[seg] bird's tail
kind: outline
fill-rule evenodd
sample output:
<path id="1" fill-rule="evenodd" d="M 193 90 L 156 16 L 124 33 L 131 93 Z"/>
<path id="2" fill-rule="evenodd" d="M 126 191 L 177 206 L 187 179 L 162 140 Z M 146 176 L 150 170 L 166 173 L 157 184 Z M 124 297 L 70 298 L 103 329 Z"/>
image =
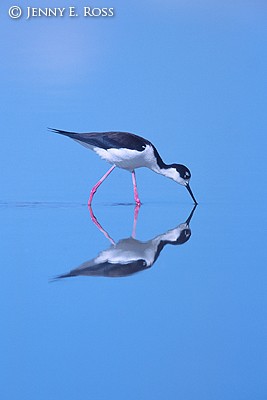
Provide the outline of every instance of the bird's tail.
<path id="1" fill-rule="evenodd" d="M 55 282 L 63 278 L 65 278 L 74 277 L 78 275 L 72 271 L 68 272 L 70 273 L 67 273 L 56 276 L 49 281 L 51 282 Z"/>
<path id="2" fill-rule="evenodd" d="M 74 132 L 70 132 L 62 130 L 52 128 L 48 128 L 48 130 L 54 133 L 56 133 L 66 136 L 71 137 L 69 138 L 73 138 L 78 134 Z"/>

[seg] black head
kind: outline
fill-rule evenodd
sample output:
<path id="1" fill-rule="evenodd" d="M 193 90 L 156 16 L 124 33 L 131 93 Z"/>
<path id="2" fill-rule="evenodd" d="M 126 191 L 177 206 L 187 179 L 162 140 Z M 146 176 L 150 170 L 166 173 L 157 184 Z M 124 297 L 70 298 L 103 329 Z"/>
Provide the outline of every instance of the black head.
<path id="1" fill-rule="evenodd" d="M 181 164 L 176 164 L 176 169 L 177 171 L 184 180 L 190 180 L 191 176 L 191 174 L 188 168 L 185 166 Z"/>
<path id="2" fill-rule="evenodd" d="M 197 202 L 194 196 L 190 187 L 189 183 L 191 176 L 189 169 L 185 166 L 181 164 L 172 164 L 170 167 L 170 172 L 169 177 L 176 181 L 178 183 L 186 187 L 192 198 L 195 204 L 197 204 Z"/>
<path id="3" fill-rule="evenodd" d="M 188 181 L 189 183 L 190 177 L 191 179 L 191 174 L 188 168 L 185 166 L 181 164 L 172 164 L 171 167 L 175 169 L 178 174 L 177 181 L 179 183 L 183 185 L 185 185 Z"/>
<path id="4" fill-rule="evenodd" d="M 178 245 L 183 244 L 188 241 L 191 235 L 191 229 L 188 227 L 182 230 L 180 235 L 177 239 L 175 243 L 172 244 L 176 244 Z"/>

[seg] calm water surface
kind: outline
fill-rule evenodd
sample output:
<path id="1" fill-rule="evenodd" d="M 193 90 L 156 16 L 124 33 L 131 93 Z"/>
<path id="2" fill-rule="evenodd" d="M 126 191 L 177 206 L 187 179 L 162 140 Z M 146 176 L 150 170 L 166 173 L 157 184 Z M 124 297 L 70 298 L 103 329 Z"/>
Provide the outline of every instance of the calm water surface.
<path id="1" fill-rule="evenodd" d="M 2 399 L 85 399 L 161 399 L 165 398 L 204 399 L 263 399 L 266 374 L 266 270 L 264 227 L 260 220 L 261 210 L 257 212 L 244 205 L 199 205 L 191 218 L 190 227 L 184 225 L 192 210 L 191 204 L 166 203 L 147 203 L 140 207 L 136 229 L 134 250 L 146 249 L 151 256 L 155 248 L 154 238 L 165 240 L 153 265 L 134 275 L 116 278 L 88 276 L 71 277 L 58 280 L 53 279 L 114 248 L 109 239 L 92 223 L 87 207 L 78 203 L 2 203 L 0 209 L 2 224 L 1 231 L 3 255 L 1 302 L 3 311 L 4 330 L 2 334 L 5 384 L 2 388 Z M 95 204 L 93 211 L 98 221 L 115 243 L 124 243 L 120 252 L 125 259 L 133 249 L 126 246 L 133 231 L 134 205 Z"/>
<path id="2" fill-rule="evenodd" d="M 28 4 L 21 1 L 22 17 L 14 20 L 7 15 L 11 2 L 0 2 L 0 51 L 1 115 L 0 178 L 1 332 L 1 371 L 0 400 L 267 400 L 267 336 L 266 209 L 267 187 L 266 149 L 267 19 L 265 1 L 164 1 L 109 1 L 101 5 L 115 8 L 114 18 L 82 18 L 82 4 L 76 4 L 79 18 L 25 18 Z M 191 187 L 199 203 L 188 225 L 192 208 L 190 196 L 184 188 L 146 169 L 137 170 L 138 191 L 143 202 L 135 225 L 131 175 L 116 168 L 94 197 L 93 212 L 102 228 L 93 223 L 85 203 L 91 188 L 108 169 L 108 165 L 87 149 L 68 139 L 48 132 L 47 127 L 79 132 L 130 131 L 151 140 L 166 163 L 181 163 L 189 167 L 192 174 Z M 64 7 L 76 5 L 66 0 Z M 61 275 L 79 275 L 57 279 Z"/>

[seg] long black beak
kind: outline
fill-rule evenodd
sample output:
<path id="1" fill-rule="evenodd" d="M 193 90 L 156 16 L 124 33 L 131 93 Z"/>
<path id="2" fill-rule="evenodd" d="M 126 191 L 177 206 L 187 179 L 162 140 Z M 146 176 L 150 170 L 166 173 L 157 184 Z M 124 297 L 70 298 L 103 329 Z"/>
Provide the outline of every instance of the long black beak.
<path id="1" fill-rule="evenodd" d="M 194 213 L 197 206 L 197 204 L 195 204 L 189 216 L 185 222 L 188 226 L 189 225 Z"/>
<path id="2" fill-rule="evenodd" d="M 189 185 L 189 182 L 186 186 L 186 187 L 190 194 L 196 206 L 198 204 L 195 198 L 191 189 Z"/>

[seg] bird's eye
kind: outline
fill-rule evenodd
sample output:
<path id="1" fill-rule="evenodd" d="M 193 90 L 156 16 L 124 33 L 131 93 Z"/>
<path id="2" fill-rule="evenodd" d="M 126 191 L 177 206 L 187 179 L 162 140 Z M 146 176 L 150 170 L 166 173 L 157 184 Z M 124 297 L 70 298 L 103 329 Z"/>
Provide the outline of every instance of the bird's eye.
<path id="1" fill-rule="evenodd" d="M 184 175 L 184 179 L 189 179 L 190 177 L 190 173 L 186 171 Z"/>

